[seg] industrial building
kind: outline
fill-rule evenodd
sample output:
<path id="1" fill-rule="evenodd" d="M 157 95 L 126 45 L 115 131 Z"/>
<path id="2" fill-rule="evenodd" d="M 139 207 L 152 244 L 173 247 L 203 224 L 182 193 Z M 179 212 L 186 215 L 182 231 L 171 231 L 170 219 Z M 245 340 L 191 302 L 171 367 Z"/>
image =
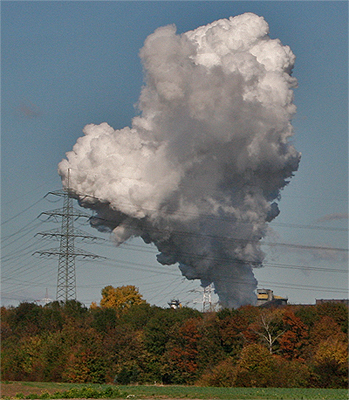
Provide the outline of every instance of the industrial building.
<path id="1" fill-rule="evenodd" d="M 288 298 L 282 298 L 284 297 L 274 295 L 273 291 L 269 289 L 257 289 L 257 301 L 256 305 L 260 307 L 266 307 L 264 308 L 274 307 L 278 307 L 287 305 Z"/>

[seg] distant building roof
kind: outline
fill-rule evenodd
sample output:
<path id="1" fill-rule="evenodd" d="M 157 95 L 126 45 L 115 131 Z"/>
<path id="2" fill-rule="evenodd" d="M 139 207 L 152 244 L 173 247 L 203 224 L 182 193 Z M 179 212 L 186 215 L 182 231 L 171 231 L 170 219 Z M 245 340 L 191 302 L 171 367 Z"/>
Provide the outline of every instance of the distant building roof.
<path id="1" fill-rule="evenodd" d="M 257 296 L 259 300 L 266 299 L 268 299 L 268 295 L 266 294 L 260 294 Z"/>
<path id="2" fill-rule="evenodd" d="M 260 307 L 277 307 L 287 305 L 287 303 L 288 299 L 280 296 L 276 296 L 274 295 L 272 290 L 268 289 L 257 289 L 257 301 L 256 305 Z"/>

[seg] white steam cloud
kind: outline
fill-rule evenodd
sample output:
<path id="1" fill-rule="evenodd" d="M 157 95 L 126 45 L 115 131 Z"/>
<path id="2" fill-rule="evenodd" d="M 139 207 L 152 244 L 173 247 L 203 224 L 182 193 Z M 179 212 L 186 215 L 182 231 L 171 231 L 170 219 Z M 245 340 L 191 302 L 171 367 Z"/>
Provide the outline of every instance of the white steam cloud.
<path id="1" fill-rule="evenodd" d="M 223 19 L 177 36 L 175 26 L 161 27 L 148 37 L 140 53 L 145 72 L 145 85 L 140 93 L 139 105 L 140 115 L 134 118 L 131 126 L 116 131 L 106 123 L 85 126 L 82 136 L 58 166 L 64 187 L 68 185 L 68 168 L 70 172 L 69 187 L 82 206 L 94 209 L 97 213 L 90 223 L 98 229 L 112 231 L 118 244 L 134 236 L 140 236 L 147 243 L 154 243 L 159 250 L 158 261 L 167 265 L 178 263 L 182 274 L 189 279 L 200 279 L 203 287 L 213 282 L 223 307 L 234 307 L 254 303 L 257 283 L 252 269 L 262 265 L 264 255 L 260 248 L 260 240 L 266 234 L 267 224 L 280 213 L 276 202 L 280 193 L 298 167 L 300 155 L 289 141 L 294 132 L 290 121 L 295 112 L 292 88 L 296 86 L 296 80 L 290 75 L 296 58 L 289 47 L 268 37 L 269 27 L 263 18 L 251 13 Z"/>

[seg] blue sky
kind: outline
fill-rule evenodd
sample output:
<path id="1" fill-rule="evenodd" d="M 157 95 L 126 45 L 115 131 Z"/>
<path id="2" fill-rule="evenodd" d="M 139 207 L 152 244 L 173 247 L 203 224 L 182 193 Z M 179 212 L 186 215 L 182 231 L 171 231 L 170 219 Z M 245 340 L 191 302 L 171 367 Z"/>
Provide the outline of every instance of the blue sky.
<path id="1" fill-rule="evenodd" d="M 60 226 L 40 221 L 37 217 L 41 212 L 61 207 L 53 196 L 43 199 L 47 193 L 61 188 L 56 166 L 75 143 L 86 124 L 107 122 L 116 129 L 130 126 L 143 82 L 142 67 L 138 54 L 147 36 L 160 26 L 176 24 L 178 34 L 217 20 L 250 11 L 263 16 L 269 24 L 271 37 L 280 39 L 284 45 L 289 45 L 297 58 L 293 74 L 298 80 L 298 87 L 295 91 L 296 116 L 293 122 L 295 129 L 294 145 L 302 154 L 300 168 L 284 191 L 279 205 L 281 213 L 271 225 L 273 232 L 265 241 L 263 248 L 266 254 L 265 267 L 255 272 L 261 287 L 273 289 L 276 294 L 288 297 L 290 303 L 313 303 L 320 298 L 347 298 L 348 178 L 348 4 L 344 1 L 281 1 L 226 1 L 167 1 L 50 2 L 2 1 L 1 6 L 2 96 L 1 173 L 2 301 L 4 305 L 43 298 L 47 289 L 50 297 L 55 298 L 58 260 L 37 258 L 31 255 L 35 251 L 59 246 L 58 242 L 44 241 L 34 234 Z M 172 298 L 178 298 L 187 305 L 200 307 L 201 295 L 198 281 L 190 282 L 182 277 L 176 266 L 165 267 L 157 263 L 154 248 L 135 240 L 116 249 L 107 241 L 102 245 L 78 245 L 108 258 L 107 262 L 77 262 L 77 298 L 87 305 L 100 299 L 100 291 L 106 284 L 116 286 L 130 284 L 137 286 L 147 301 L 165 307 Z M 96 234 L 90 227 L 78 225 L 83 229 Z"/>

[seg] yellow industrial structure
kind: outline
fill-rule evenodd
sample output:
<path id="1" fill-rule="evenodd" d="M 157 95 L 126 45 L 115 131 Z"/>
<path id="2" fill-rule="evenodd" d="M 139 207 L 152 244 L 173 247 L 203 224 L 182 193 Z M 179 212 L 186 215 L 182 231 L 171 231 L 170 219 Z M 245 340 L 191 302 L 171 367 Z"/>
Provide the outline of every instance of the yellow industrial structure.
<path id="1" fill-rule="evenodd" d="M 257 301 L 256 305 L 262 307 L 275 307 L 287 305 L 288 298 L 282 298 L 284 297 L 274 295 L 273 291 L 269 289 L 257 289 Z"/>

